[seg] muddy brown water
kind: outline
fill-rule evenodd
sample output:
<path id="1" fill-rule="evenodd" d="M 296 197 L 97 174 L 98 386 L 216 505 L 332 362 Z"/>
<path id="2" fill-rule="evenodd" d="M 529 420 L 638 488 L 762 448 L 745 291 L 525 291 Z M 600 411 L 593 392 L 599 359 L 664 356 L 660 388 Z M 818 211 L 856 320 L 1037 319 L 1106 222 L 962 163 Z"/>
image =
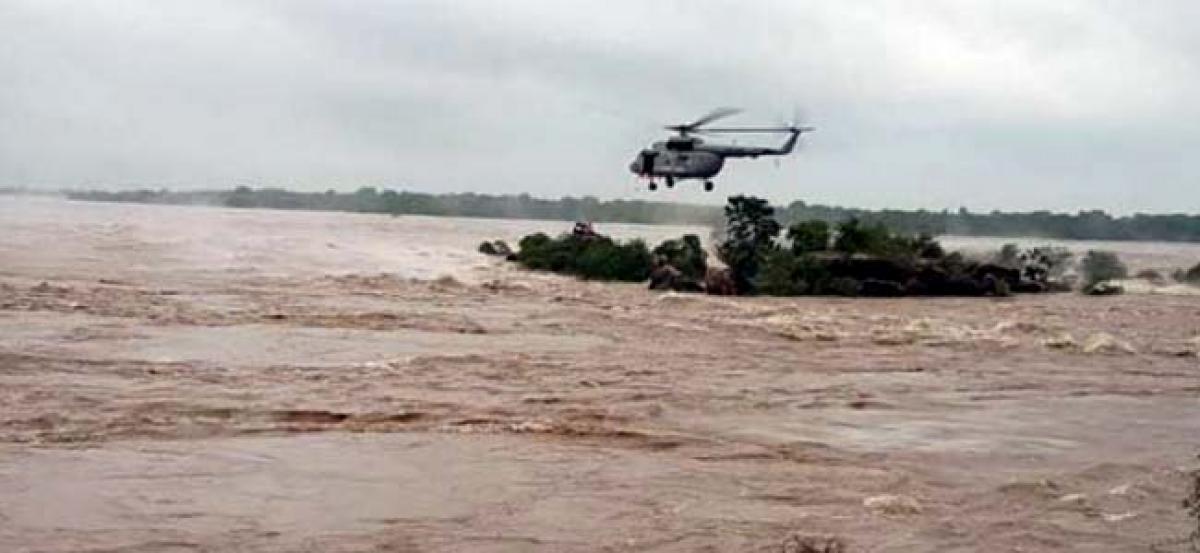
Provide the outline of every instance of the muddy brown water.
<path id="1" fill-rule="evenodd" d="M 1183 535 L 1190 529 L 1180 506 L 1200 444 L 1200 298 L 1172 293 L 1096 298 L 1067 294 L 1002 299 L 738 299 L 651 293 L 636 285 L 594 283 L 524 272 L 474 253 L 478 241 L 566 228 L 558 222 L 476 220 L 80 203 L 0 198 L 0 551 L 780 551 L 798 535 L 841 538 L 850 551 L 1138 551 Z M 1125 244 L 1145 266 L 1174 266 L 1190 256 L 1190 246 Z M 655 241 L 700 229 L 625 225 L 601 230 Z"/>

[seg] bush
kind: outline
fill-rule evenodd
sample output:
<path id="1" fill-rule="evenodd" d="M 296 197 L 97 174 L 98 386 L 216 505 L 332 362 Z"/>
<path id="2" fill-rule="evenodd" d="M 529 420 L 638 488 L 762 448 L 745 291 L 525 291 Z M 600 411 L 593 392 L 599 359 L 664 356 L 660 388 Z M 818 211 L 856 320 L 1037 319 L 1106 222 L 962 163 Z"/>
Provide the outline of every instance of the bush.
<path id="1" fill-rule="evenodd" d="M 910 241 L 910 249 L 919 257 L 923 259 L 940 259 L 946 255 L 944 248 L 936 241 L 932 235 L 925 233 L 920 233 Z"/>
<path id="2" fill-rule="evenodd" d="M 502 240 L 496 240 L 492 241 L 485 241 L 480 244 L 477 251 L 486 255 L 507 257 L 513 254 L 510 247 Z"/>
<path id="3" fill-rule="evenodd" d="M 517 261 L 528 268 L 556 272 L 566 272 L 567 268 L 573 265 L 573 253 L 570 246 L 568 237 L 554 239 L 543 233 L 537 233 L 523 238 L 518 243 Z"/>
<path id="4" fill-rule="evenodd" d="M 765 258 L 777 249 L 775 241 L 781 230 L 781 226 L 774 218 L 774 210 L 766 200 L 739 195 L 730 197 L 725 208 L 726 220 L 725 239 L 718 247 L 718 256 L 728 267 L 740 294 L 755 292 L 754 283 Z"/>
<path id="5" fill-rule="evenodd" d="M 516 260 L 527 268 L 575 275 L 585 278 L 608 280 L 641 281 L 648 279 L 651 266 L 651 255 L 644 242 L 638 239 L 625 244 L 618 243 L 605 236 L 581 237 L 567 234 L 556 239 L 540 233 L 523 237 L 519 243 L 520 250 L 516 255 Z"/>
<path id="6" fill-rule="evenodd" d="M 794 296 L 821 293 L 828 288 L 830 273 L 826 263 L 809 255 L 798 255 L 790 251 L 781 249 L 770 253 L 766 258 L 762 269 L 755 283 L 756 289 L 763 294 L 779 296 Z"/>
<path id="7" fill-rule="evenodd" d="M 1018 245 L 1014 243 L 1006 243 L 1001 248 L 993 257 L 993 263 L 1000 266 L 1016 269 L 1020 269 L 1022 264 L 1020 251 Z"/>
<path id="8" fill-rule="evenodd" d="M 1043 246 L 1029 249 L 1021 253 L 1018 258 L 1022 271 L 1022 276 L 1031 281 L 1044 284 L 1063 275 L 1070 266 L 1070 262 L 1074 256 L 1068 249 L 1060 247 Z"/>
<path id="9" fill-rule="evenodd" d="M 619 244 L 605 237 L 586 241 L 588 243 L 582 248 L 573 272 L 585 278 L 605 280 L 617 280 L 638 282 L 646 280 L 649 276 L 652 261 L 650 253 L 644 242 L 640 240 L 633 240 L 626 244 Z"/>
<path id="10" fill-rule="evenodd" d="M 689 234 L 679 239 L 665 241 L 656 247 L 651 253 L 660 261 L 676 268 L 686 278 L 697 281 L 703 281 L 707 268 L 707 253 L 704 249 L 697 235 Z"/>
<path id="11" fill-rule="evenodd" d="M 940 259 L 946 255 L 944 250 L 931 234 L 923 233 L 913 236 L 907 236 L 894 233 L 885 226 L 879 223 L 867 224 L 854 217 L 839 224 L 836 238 L 833 247 L 837 251 L 847 254 L 862 254 L 892 258 L 909 258 Z"/>
<path id="12" fill-rule="evenodd" d="M 837 235 L 834 241 L 833 249 L 846 254 L 865 254 L 880 255 L 890 248 L 891 234 L 884 226 L 878 224 L 866 224 L 855 218 L 851 218 L 837 225 Z"/>
<path id="13" fill-rule="evenodd" d="M 791 248 L 781 248 L 775 243 L 782 228 L 774 218 L 774 210 L 765 200 L 743 196 L 729 197 L 718 255 L 728 268 L 705 273 L 706 256 L 696 235 L 664 242 L 654 249 L 652 256 L 639 241 L 621 245 L 599 236 L 569 236 L 556 240 L 537 234 L 522 239 L 520 258 L 527 266 L 574 273 L 591 278 L 643 280 L 654 266 L 653 288 L 691 289 L 699 287 L 698 275 L 705 274 L 704 289 L 710 293 L 760 293 L 783 296 L 826 294 L 849 296 L 1006 296 L 1013 292 L 1042 292 L 1066 285 L 1066 280 L 1047 281 L 1064 273 L 1072 254 L 1063 248 L 1035 248 L 1019 254 L 1016 245 L 1006 245 L 993 263 L 972 262 L 957 252 L 946 253 L 931 234 L 898 235 L 882 225 L 851 219 L 838 225 L 830 252 L 830 225 L 819 221 L 800 222 L 789 227 L 787 235 Z M 1088 260 L 1099 272 L 1105 267 L 1103 251 Z M 1195 271 L 1200 282 L 1200 265 Z M 1028 273 L 1035 278 L 1021 278 Z"/>
<path id="14" fill-rule="evenodd" d="M 796 223 L 789 227 L 786 235 L 791 244 L 792 252 L 797 255 L 813 252 L 824 251 L 830 247 L 831 232 L 828 222 L 821 220 L 810 220 Z"/>
<path id="15" fill-rule="evenodd" d="M 1109 251 L 1089 250 L 1082 260 L 1080 267 L 1084 280 L 1085 287 L 1090 288 L 1100 282 L 1128 277 L 1128 268 L 1121 262 L 1116 254 Z"/>

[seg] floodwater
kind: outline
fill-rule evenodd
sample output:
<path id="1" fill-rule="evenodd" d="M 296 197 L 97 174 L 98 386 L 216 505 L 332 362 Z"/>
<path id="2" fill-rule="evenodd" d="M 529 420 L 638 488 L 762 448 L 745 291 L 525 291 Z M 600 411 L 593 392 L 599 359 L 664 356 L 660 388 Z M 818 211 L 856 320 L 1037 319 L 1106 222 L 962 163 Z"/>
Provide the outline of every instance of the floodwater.
<path id="1" fill-rule="evenodd" d="M 5 197 L 0 200 L 0 551 L 782 551 L 804 540 L 841 540 L 849 551 L 1128 551 L 1179 540 L 1191 527 L 1180 505 L 1200 448 L 1200 297 L 1144 293 L 1097 298 L 1068 294 L 992 299 L 725 298 L 651 293 L 639 285 L 599 283 L 526 272 L 473 251 L 481 240 L 567 230 L 563 222 L 436 218 L 68 202 Z M 1187 267 L 1200 257 L 1192 244 L 1112 243 L 1136 267 Z M 601 232 L 656 241 L 703 229 L 602 224 Z"/>
<path id="2" fill-rule="evenodd" d="M 979 256 L 986 256 L 998 251 L 1004 244 L 1013 243 L 1022 249 L 1041 246 L 1048 246 L 1065 248 L 1073 252 L 1077 257 L 1081 257 L 1091 250 L 1109 251 L 1117 254 L 1129 267 L 1132 273 L 1145 269 L 1158 271 L 1167 276 L 1177 269 L 1186 269 L 1200 263 L 1200 243 L 1127 241 L 1067 240 L 1030 237 L 983 237 L 946 235 L 938 238 L 945 248 Z"/>

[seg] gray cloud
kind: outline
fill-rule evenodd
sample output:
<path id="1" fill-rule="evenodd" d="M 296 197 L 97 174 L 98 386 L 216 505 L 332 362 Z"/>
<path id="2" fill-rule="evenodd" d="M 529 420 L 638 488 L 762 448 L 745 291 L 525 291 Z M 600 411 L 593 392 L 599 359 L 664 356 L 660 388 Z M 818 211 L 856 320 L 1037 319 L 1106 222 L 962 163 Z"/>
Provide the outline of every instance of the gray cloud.
<path id="1" fill-rule="evenodd" d="M 625 170 L 635 150 L 660 135 L 659 125 L 687 119 L 718 105 L 746 106 L 745 122 L 773 122 L 799 105 L 819 129 L 800 154 L 781 162 L 733 162 L 717 183 L 722 190 L 846 205 L 977 209 L 1102 208 L 1118 211 L 1200 211 L 1195 151 L 1200 40 L 1188 28 L 1200 10 L 1191 2 L 1010 1 L 828 2 L 691 0 L 684 2 L 429 1 L 12 0 L 0 8 L 0 185 L 209 187 L 245 184 L 317 189 L 373 184 L 433 191 L 527 192 L 550 196 L 650 197 Z M 690 190 L 657 196 L 688 201 L 720 199 Z"/>

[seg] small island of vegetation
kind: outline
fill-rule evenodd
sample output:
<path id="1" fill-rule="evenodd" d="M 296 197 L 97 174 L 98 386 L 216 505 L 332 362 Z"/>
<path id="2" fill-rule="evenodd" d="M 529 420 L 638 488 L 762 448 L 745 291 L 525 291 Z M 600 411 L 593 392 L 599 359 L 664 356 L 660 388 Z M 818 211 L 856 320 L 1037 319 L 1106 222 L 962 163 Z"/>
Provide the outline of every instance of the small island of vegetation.
<path id="1" fill-rule="evenodd" d="M 1006 296 L 1010 294 L 1073 290 L 1077 275 L 1066 275 L 1074 256 L 1064 248 L 1040 247 L 1021 251 L 1009 244 L 986 260 L 969 259 L 959 252 L 947 252 L 931 235 L 899 233 L 879 223 L 868 223 L 853 217 L 832 225 L 822 220 L 798 221 L 785 228 L 775 217 L 775 209 L 759 197 L 733 196 L 724 209 L 725 221 L 723 235 L 715 249 L 723 268 L 710 267 L 699 237 L 689 234 L 651 249 L 640 239 L 622 243 L 596 233 L 585 223 L 577 224 L 574 231 L 554 238 L 540 232 L 523 238 L 516 253 L 492 243 L 483 243 L 481 251 L 503 255 L 527 268 L 568 274 L 590 279 L 640 282 L 650 280 L 650 288 L 723 294 L 791 296 L 812 295 L 869 296 Z M 1126 268 L 1112 252 L 1090 251 L 1078 266 L 1081 289 L 1094 294 L 1119 293 L 1120 289 L 1105 283 L 1128 276 Z"/>

